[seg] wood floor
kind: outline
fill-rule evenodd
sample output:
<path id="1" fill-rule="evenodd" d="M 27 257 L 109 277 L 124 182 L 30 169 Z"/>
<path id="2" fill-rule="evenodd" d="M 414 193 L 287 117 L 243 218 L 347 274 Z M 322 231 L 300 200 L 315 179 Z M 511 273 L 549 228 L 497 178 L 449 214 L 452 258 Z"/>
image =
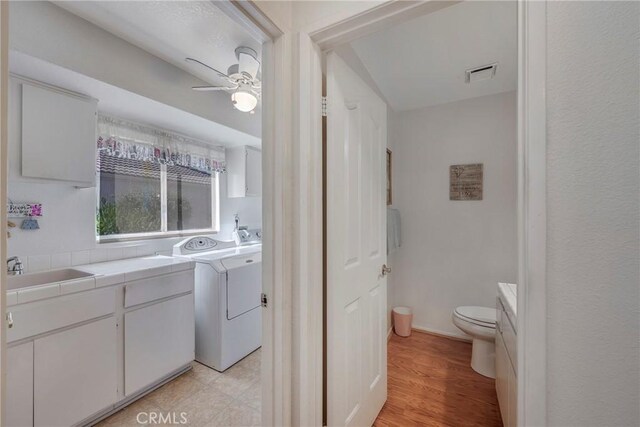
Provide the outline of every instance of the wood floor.
<path id="1" fill-rule="evenodd" d="M 494 379 L 485 378 L 470 368 L 471 344 L 414 331 L 410 337 L 402 338 L 393 334 L 388 347 L 388 399 L 373 426 L 379 427 L 392 426 L 449 426 L 453 427 L 472 426 L 502 426 L 495 389 Z"/>

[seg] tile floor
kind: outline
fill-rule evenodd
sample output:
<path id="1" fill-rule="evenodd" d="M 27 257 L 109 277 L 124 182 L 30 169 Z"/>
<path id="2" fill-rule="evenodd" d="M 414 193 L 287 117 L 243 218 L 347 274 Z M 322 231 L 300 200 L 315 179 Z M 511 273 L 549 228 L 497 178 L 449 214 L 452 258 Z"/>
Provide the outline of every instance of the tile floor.
<path id="1" fill-rule="evenodd" d="M 153 424 L 145 422 L 148 413 L 159 413 L 165 416 L 176 416 L 175 420 L 168 420 L 167 424 L 178 424 L 201 427 L 226 427 L 239 426 L 246 427 L 261 426 L 260 350 L 259 349 L 223 373 L 218 372 L 194 361 L 192 370 L 182 375 L 99 423 L 98 427 L 128 427 Z M 181 422 L 181 413 L 185 413 L 186 422 Z M 143 420 L 142 425 L 137 419 Z M 139 417 L 138 413 L 145 413 Z"/>

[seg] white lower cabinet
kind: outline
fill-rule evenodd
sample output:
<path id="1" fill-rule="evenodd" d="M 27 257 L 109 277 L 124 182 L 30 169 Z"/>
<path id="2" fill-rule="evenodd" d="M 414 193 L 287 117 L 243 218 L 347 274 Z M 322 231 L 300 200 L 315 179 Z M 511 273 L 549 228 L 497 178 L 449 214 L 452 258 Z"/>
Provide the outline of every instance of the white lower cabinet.
<path id="1" fill-rule="evenodd" d="M 505 427 L 517 427 L 517 376 L 515 367 L 517 359 L 516 344 L 516 332 L 504 309 L 502 302 L 498 299 L 497 308 L 498 312 L 495 344 L 496 358 L 496 377 L 495 381 L 496 391 L 503 423 Z"/>
<path id="2" fill-rule="evenodd" d="M 504 426 L 510 426 L 509 419 L 509 375 L 511 368 L 507 353 L 501 333 L 497 332 L 496 335 L 495 347 L 496 355 L 496 374 L 495 383 L 497 396 L 501 415 Z"/>
<path id="3" fill-rule="evenodd" d="M 8 427 L 24 427 L 33 425 L 33 342 L 28 342 L 23 344 L 7 348 L 7 360 L 6 367 L 7 371 L 6 382 L 6 389 L 7 391 L 5 405 L 6 410 L 5 419 L 5 425 Z"/>
<path id="4" fill-rule="evenodd" d="M 124 345 L 125 351 L 125 395 L 129 395 L 155 382 L 164 376 L 184 366 L 194 360 L 195 344 L 194 301 L 193 293 L 127 312 L 124 317 L 125 331 Z"/>
<path id="5" fill-rule="evenodd" d="M 116 402 L 117 398 L 117 344 L 116 319 L 112 316 L 34 340 L 34 378 L 33 382 L 34 404 L 34 425 L 52 427 L 73 425 Z"/>
<path id="6" fill-rule="evenodd" d="M 513 368 L 508 371 L 508 410 L 507 408 L 508 415 L 509 425 L 515 427 L 517 426 L 517 383 L 516 374 Z"/>
<path id="7" fill-rule="evenodd" d="M 7 329 L 8 343 L 6 367 L 6 402 L 3 427 L 52 427 L 90 424 L 95 417 L 111 409 L 133 393 L 154 385 L 194 361 L 195 342 L 194 299 L 193 295 L 194 273 L 192 264 L 190 268 L 66 295 L 12 305 L 10 309 L 13 320 L 12 329 Z"/>

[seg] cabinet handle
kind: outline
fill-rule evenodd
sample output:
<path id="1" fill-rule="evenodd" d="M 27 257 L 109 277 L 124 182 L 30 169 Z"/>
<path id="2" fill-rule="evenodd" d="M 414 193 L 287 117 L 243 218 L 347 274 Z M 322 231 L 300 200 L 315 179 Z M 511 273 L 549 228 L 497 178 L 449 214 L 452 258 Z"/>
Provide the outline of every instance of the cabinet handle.
<path id="1" fill-rule="evenodd" d="M 6 316 L 7 324 L 9 329 L 12 328 L 14 323 L 13 322 L 12 314 L 10 311 Z"/>

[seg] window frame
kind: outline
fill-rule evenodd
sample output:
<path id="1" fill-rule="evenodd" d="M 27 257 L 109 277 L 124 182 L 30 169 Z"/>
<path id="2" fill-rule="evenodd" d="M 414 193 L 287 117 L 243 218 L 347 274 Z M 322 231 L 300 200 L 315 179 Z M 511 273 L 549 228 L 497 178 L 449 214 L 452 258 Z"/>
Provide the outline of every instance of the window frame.
<path id="1" fill-rule="evenodd" d="M 191 236 L 205 234 L 217 234 L 220 230 L 220 172 L 211 171 L 211 198 L 212 202 L 211 219 L 211 227 L 203 229 L 195 229 L 168 231 L 168 222 L 167 199 L 168 195 L 167 172 L 167 165 L 163 163 L 160 167 L 161 227 L 161 231 L 104 235 L 99 235 L 96 221 L 96 241 L 98 244 L 119 242 L 144 240 Z M 96 182 L 96 198 L 97 202 L 96 209 L 98 208 L 100 201 L 100 171 L 96 170 L 97 177 Z"/>

